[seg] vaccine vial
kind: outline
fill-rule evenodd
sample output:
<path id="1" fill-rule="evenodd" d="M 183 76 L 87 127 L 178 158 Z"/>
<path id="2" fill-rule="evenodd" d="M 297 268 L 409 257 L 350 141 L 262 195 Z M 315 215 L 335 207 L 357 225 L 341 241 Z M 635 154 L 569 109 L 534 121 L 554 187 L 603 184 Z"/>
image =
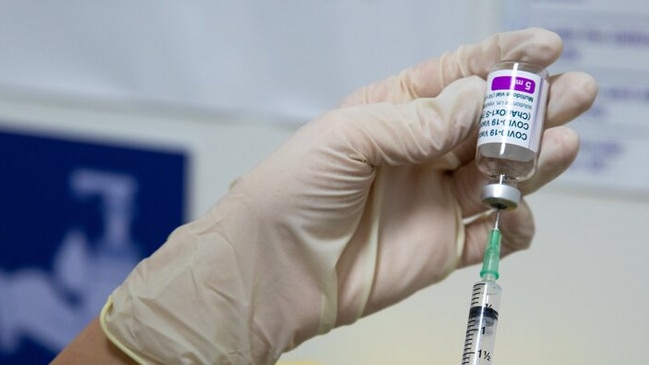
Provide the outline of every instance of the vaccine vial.
<path id="1" fill-rule="evenodd" d="M 489 183 L 483 188 L 482 199 L 485 205 L 498 209 L 508 210 L 515 209 L 520 202 L 521 194 L 517 187 L 518 183 L 532 176 L 536 167 L 543 128 L 549 83 L 548 73 L 544 68 L 534 64 L 516 61 L 503 61 L 493 65 L 487 79 L 487 90 L 479 127 L 476 160 L 479 170 L 489 178 Z"/>

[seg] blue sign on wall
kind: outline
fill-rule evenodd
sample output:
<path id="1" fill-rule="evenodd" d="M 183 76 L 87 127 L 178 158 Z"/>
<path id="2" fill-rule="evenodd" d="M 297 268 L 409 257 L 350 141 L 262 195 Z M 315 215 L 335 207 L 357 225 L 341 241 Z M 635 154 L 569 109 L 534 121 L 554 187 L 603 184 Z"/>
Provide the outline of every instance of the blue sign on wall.
<path id="1" fill-rule="evenodd" d="M 53 138 L 45 136 L 0 132 L 0 364 L 40 364 L 49 362 L 100 310 L 108 295 L 125 277 L 137 262 L 160 246 L 172 230 L 184 222 L 186 191 L 187 156 L 183 151 L 135 146 L 113 145 L 82 140 Z"/>

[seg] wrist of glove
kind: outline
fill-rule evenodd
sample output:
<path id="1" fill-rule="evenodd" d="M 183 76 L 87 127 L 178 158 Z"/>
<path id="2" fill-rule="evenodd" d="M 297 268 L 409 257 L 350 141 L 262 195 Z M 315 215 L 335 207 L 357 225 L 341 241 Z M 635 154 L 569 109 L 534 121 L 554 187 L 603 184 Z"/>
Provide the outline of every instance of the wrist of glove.
<path id="1" fill-rule="evenodd" d="M 448 276 L 456 267 L 479 262 L 488 229 L 486 220 L 477 219 L 466 225 L 464 219 L 484 212 L 477 193 L 484 181 L 472 163 L 475 145 L 475 123 L 481 111 L 487 69 L 494 60 L 510 58 L 525 59 L 547 65 L 559 56 L 561 45 L 555 34 L 538 29 L 501 34 L 472 46 L 468 46 L 353 94 L 342 107 L 301 128 L 286 144 L 233 184 L 229 193 L 203 217 L 176 230 L 156 253 L 141 262 L 110 298 L 101 315 L 101 324 L 110 340 L 141 364 L 273 364 L 283 352 L 312 337 L 398 302 L 416 291 Z M 571 102 L 557 101 L 548 106 L 548 126 L 563 124 L 590 107 L 596 91 L 591 77 L 580 74 L 554 80 L 555 95 L 571 95 Z M 565 169 L 576 155 L 577 138 L 565 128 L 560 128 L 544 139 L 544 157 L 540 161 L 540 176 L 521 188 L 526 192 L 533 191 Z M 503 223 L 504 254 L 527 246 L 531 240 L 534 225 L 524 204 Z M 586 90 L 585 95 L 575 96 L 574 88 Z"/>

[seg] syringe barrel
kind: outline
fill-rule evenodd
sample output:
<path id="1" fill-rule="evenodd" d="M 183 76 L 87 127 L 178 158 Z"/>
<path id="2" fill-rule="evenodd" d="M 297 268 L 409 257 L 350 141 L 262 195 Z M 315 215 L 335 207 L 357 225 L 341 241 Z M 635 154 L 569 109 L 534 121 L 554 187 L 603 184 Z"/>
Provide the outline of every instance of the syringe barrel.
<path id="1" fill-rule="evenodd" d="M 473 286 L 463 354 L 461 365 L 480 365 L 493 364 L 494 350 L 496 331 L 498 320 L 501 295 L 502 290 L 495 280 L 483 280 L 478 282 Z"/>

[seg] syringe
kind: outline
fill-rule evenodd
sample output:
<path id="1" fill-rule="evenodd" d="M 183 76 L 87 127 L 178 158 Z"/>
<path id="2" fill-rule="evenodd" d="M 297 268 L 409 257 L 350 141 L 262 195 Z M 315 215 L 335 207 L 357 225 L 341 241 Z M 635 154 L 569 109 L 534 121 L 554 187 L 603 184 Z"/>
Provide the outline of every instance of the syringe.
<path id="1" fill-rule="evenodd" d="M 501 287 L 495 282 L 499 277 L 498 269 L 500 256 L 501 233 L 499 229 L 500 209 L 496 214 L 496 218 L 484 256 L 482 269 L 480 273 L 482 279 L 474 284 L 472 294 L 462 360 L 461 365 L 480 365 L 491 364 L 493 359 L 496 332 L 501 294 Z"/>

